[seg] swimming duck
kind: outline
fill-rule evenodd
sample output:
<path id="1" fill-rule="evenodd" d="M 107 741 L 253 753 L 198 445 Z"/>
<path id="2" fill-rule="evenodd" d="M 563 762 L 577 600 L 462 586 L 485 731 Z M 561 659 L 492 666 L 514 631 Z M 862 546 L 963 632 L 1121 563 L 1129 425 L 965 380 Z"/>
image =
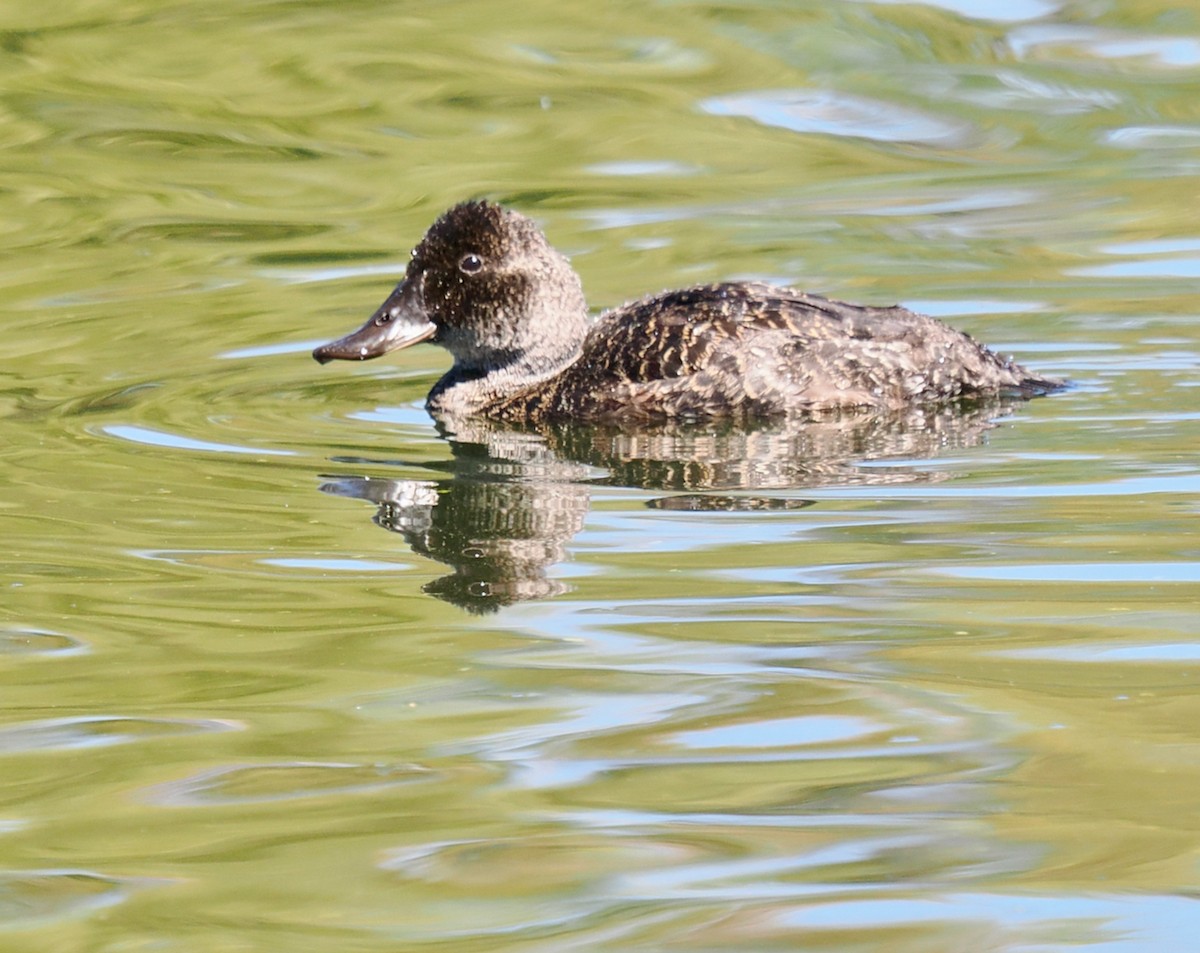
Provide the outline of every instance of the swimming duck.
<path id="1" fill-rule="evenodd" d="M 429 339 L 449 351 L 455 363 L 430 391 L 425 407 L 437 418 L 477 416 L 518 423 L 556 420 L 743 419 L 818 414 L 856 407 L 883 409 L 980 396 L 1038 396 L 1062 386 L 1062 382 L 1027 370 L 933 318 L 898 307 L 860 306 L 758 282 L 725 282 L 660 293 L 603 313 L 591 323 L 579 276 L 530 218 L 488 201 L 468 201 L 451 208 L 434 223 L 411 254 L 404 279 L 361 328 L 312 352 L 316 361 L 364 360 Z"/>

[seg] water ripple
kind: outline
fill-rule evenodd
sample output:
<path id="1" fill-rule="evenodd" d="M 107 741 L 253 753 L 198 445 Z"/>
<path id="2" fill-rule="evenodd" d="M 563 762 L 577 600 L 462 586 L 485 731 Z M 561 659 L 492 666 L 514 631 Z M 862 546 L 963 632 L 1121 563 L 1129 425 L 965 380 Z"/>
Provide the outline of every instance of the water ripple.
<path id="1" fill-rule="evenodd" d="M 968 566 L 944 567 L 927 571 L 955 577 L 1012 581 L 1045 582 L 1123 583 L 1189 583 L 1200 582 L 1200 562 L 1173 562 L 1047 563 L 995 566 Z"/>
<path id="2" fill-rule="evenodd" d="M 58 751 L 97 748 L 194 734 L 240 730 L 242 726 L 234 721 L 218 719 L 157 718 L 110 716 L 75 716 L 14 724 L 0 727 L 0 753 L 11 754 L 38 751 Z"/>
<path id="3" fill-rule="evenodd" d="M 969 125 L 892 103 L 847 94 L 833 90 L 783 89 L 741 93 L 708 99 L 700 104 L 702 110 L 712 115 L 746 117 L 765 125 L 783 128 L 794 132 L 863 138 L 884 142 L 919 142 L 942 145 L 963 144 L 970 131 Z"/>
<path id="4" fill-rule="evenodd" d="M 166 806 L 197 806 L 223 804 L 258 804 L 279 801 L 371 792 L 432 779 L 436 776 L 426 768 L 412 764 L 363 764 L 336 762 L 293 761 L 275 764 L 223 766 L 206 770 L 185 779 L 156 786 L 146 796 L 147 801 Z"/>
<path id="5" fill-rule="evenodd" d="M 1191 69 L 1200 64 L 1200 39 L 1184 36 L 1153 36 L 1122 32 L 1091 25 L 1051 23 L 1040 23 L 1014 29 L 1007 38 L 1014 52 L 1021 59 L 1037 58 L 1058 59 L 1085 58 L 1093 60 L 1138 60 L 1143 64 L 1169 69 Z"/>
<path id="6" fill-rule="evenodd" d="M 1012 22 L 1034 20 L 1052 14 L 1063 6 L 1062 0 L 924 0 L 923 5 L 943 9 L 966 18 L 996 22 Z M 872 0 L 873 3 L 911 5 L 913 0 Z"/>
<path id="7" fill-rule="evenodd" d="M 74 637 L 41 629 L 13 627 L 0 628 L 0 656 L 65 656 L 83 654 L 89 650 L 87 643 Z"/>
<path id="8" fill-rule="evenodd" d="M 1052 895 L 955 892 L 930 893 L 922 899 L 887 895 L 887 889 L 879 888 L 871 897 L 833 899 L 823 904 L 810 904 L 766 914 L 755 927 L 764 943 L 775 928 L 793 937 L 797 928 L 824 934 L 846 932 L 860 939 L 864 930 L 878 930 L 883 937 L 903 928 L 933 935 L 934 924 L 942 931 L 951 923 L 986 934 L 993 949 L 1053 949 L 1084 948 L 1109 951 L 1172 953 L 1192 953 L 1195 948 L 1195 900 L 1189 896 L 1126 896 L 1057 892 Z"/>
<path id="9" fill-rule="evenodd" d="M 165 884 L 162 880 L 117 877 L 81 869 L 33 869 L 29 870 L 10 870 L 0 873 L 0 920 L 7 928 L 31 926 L 31 922 L 54 921 L 86 915 L 128 900 L 136 889 Z"/>
<path id="10" fill-rule="evenodd" d="M 206 441 L 134 425 L 111 424 L 99 428 L 106 434 L 128 441 L 163 448 L 211 453 L 220 453 L 277 456 L 294 456 L 294 451 L 250 447 L 223 443 Z"/>

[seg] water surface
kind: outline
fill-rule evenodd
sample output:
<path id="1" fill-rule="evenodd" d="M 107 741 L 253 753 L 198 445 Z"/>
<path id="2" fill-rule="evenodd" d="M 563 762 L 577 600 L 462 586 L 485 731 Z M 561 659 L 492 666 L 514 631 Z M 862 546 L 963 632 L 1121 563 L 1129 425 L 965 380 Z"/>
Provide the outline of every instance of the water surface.
<path id="1" fill-rule="evenodd" d="M 0 392 L 0 474 L 7 541 L 0 626 L 0 924 L 13 947 L 103 950 L 602 950 L 1191 951 L 1195 934 L 1200 573 L 1200 339 L 1195 320 L 1200 254 L 1200 11 L 1155 0 L 584 4 L 94 3 L 54 7 L 14 1 L 1 11 L 0 303 L 8 346 Z M 408 250 L 443 207 L 471 195 L 502 200 L 537 218 L 577 267 L 596 309 L 686 282 L 752 277 L 935 314 L 1074 387 L 1036 402 L 797 427 L 650 433 L 439 431 L 420 406 L 446 355 L 424 347 L 364 365 L 317 367 L 307 351 L 363 320 L 402 273 Z"/>

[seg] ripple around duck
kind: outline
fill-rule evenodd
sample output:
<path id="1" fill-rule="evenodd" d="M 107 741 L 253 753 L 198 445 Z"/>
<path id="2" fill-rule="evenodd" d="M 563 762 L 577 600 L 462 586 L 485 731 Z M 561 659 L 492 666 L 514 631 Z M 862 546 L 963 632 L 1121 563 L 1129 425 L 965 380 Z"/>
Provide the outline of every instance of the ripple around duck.
<path id="1" fill-rule="evenodd" d="M 9 816 L 0 817 L 0 930 L 30 949 L 495 950 L 1015 950 L 1191 953 L 1195 932 L 1197 669 L 1190 529 L 1200 508 L 1196 229 L 1197 42 L 1136 32 L 1198 33 L 1189 4 L 1166 1 L 964 0 L 626 5 L 362 4 L 139 4 L 89 0 L 69 30 L 29 32 L 55 5 L 7 4 L 1 213 L 9 352 L 0 404 L 6 539 L 0 749 Z M 902 439 L 881 459 L 852 446 L 833 483 L 785 491 L 624 489 L 587 455 L 588 510 L 571 490 L 521 494 L 559 478 L 511 437 L 484 467 L 479 448 L 443 441 L 420 403 L 447 359 L 432 348 L 322 371 L 303 352 L 364 319 L 398 277 L 428 212 L 471 194 L 516 195 L 574 253 L 595 306 L 690 281 L 761 273 L 854 300 L 903 300 L 939 314 L 1081 383 L 927 459 Z M 576 586 L 475 618 L 434 596 L 442 565 L 421 520 L 437 500 L 445 549 L 478 551 L 483 527 L 528 563 L 535 541 L 501 527 L 550 527 L 547 578 Z M 179 881 L 168 893 L 116 875 L 145 872 Z M 754 473 L 800 456 L 763 450 Z M 882 484 L 877 471 L 928 481 Z"/>

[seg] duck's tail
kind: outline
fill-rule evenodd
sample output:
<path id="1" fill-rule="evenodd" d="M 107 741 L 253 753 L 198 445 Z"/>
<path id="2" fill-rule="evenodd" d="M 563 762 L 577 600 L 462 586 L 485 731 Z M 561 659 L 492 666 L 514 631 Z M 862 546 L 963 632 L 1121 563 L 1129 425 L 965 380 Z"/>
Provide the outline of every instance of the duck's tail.
<path id="1" fill-rule="evenodd" d="M 1001 395 L 1027 399 L 1043 396 L 1066 389 L 1070 386 L 1070 381 L 1042 375 L 1029 371 L 1022 367 L 1014 366 L 1013 370 L 1017 371 L 1019 378 L 1017 382 L 1001 389 Z"/>

